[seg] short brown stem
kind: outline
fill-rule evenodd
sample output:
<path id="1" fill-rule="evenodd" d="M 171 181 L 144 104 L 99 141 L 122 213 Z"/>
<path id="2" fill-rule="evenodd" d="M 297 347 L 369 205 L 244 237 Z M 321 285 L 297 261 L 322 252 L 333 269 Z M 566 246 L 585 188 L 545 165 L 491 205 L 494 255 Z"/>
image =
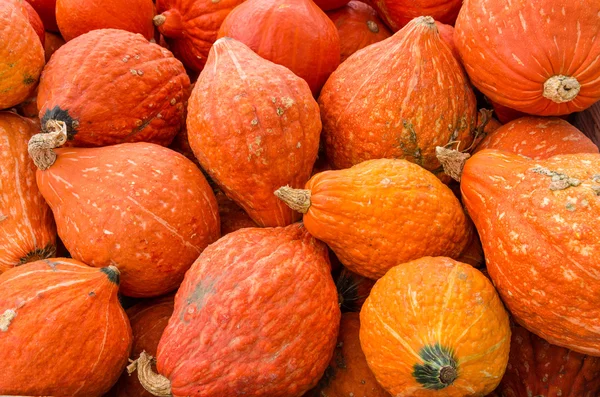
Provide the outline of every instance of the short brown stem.
<path id="1" fill-rule="evenodd" d="M 366 24 L 367 24 L 368 29 L 373 33 L 377 33 L 379 32 L 379 28 L 377 23 L 371 20 L 368 20 Z"/>
<path id="2" fill-rule="evenodd" d="M 144 351 L 143 351 L 138 359 L 128 366 L 128 370 L 132 369 L 131 373 L 137 369 L 138 377 L 140 383 L 147 391 L 156 396 L 163 397 L 171 397 L 171 382 L 165 377 L 156 373 L 152 370 L 153 357 L 149 355 Z"/>
<path id="3" fill-rule="evenodd" d="M 283 186 L 273 193 L 292 209 L 299 212 L 304 214 L 308 212 L 311 204 L 311 191 L 304 189 L 295 189 L 288 186 Z"/>
<path id="4" fill-rule="evenodd" d="M 448 385 L 452 384 L 457 377 L 457 372 L 455 368 L 451 366 L 445 366 L 440 369 L 439 376 L 440 382 L 446 385 Z"/>
<path id="5" fill-rule="evenodd" d="M 41 170 L 45 170 L 49 168 L 55 163 L 57 156 L 53 149 L 62 146 L 67 140 L 67 127 L 64 121 L 56 120 L 49 120 L 46 124 L 45 128 L 47 132 L 34 135 L 30 140 L 28 144 L 28 151 L 36 166 Z"/>
<path id="6" fill-rule="evenodd" d="M 440 162 L 446 174 L 456 180 L 460 182 L 463 168 L 467 160 L 471 156 L 467 153 L 462 153 L 456 150 L 449 149 L 442 147 L 438 146 L 436 149 L 436 157 Z"/>
<path id="7" fill-rule="evenodd" d="M 163 15 L 161 14 L 154 16 L 153 21 L 154 25 L 158 27 L 159 26 L 163 25 L 166 20 L 166 17 Z"/>

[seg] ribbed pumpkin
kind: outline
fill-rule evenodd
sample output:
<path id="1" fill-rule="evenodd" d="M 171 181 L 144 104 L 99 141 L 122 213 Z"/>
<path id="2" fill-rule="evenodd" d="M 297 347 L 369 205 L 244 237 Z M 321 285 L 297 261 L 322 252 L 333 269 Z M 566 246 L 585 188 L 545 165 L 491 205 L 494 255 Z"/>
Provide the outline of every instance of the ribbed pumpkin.
<path id="1" fill-rule="evenodd" d="M 366 160 L 381 158 L 403 158 L 416 163 L 431 171 L 439 170 L 440 164 L 435 155 L 435 147 L 460 143 L 460 148 L 467 149 L 473 140 L 472 131 L 475 127 L 477 113 L 475 97 L 463 72 L 447 45 L 443 44 L 433 20 L 429 17 L 418 17 L 389 39 L 372 45 L 357 53 L 341 65 L 326 83 L 319 98 L 327 158 L 336 169 L 347 168 Z"/>
<path id="2" fill-rule="evenodd" d="M 219 211 L 219 215 L 221 223 L 221 234 L 222 236 L 243 228 L 252 227 L 257 227 L 257 225 L 244 210 L 240 207 L 232 200 L 227 197 L 220 189 L 216 189 L 215 194 L 217 200 Z"/>
<path id="3" fill-rule="evenodd" d="M 9 112 L 0 112 L 0 180 L 0 253 L 0 273 L 5 271 L 15 266 L 53 256 L 56 251 L 56 230 L 51 211 L 39 191 L 35 181 L 35 172 L 36 168 L 29 158 L 27 151 L 28 140 L 40 130 L 34 122 Z"/>
<path id="4" fill-rule="evenodd" d="M 369 365 L 379 383 L 393 396 L 446 396 L 450 397 L 483 396 L 495 389 L 501 379 L 507 365 L 510 343 L 510 329 L 508 315 L 492 284 L 482 273 L 470 266 L 444 257 L 426 257 L 394 267 L 375 284 L 360 313 L 360 343 Z"/>
<path id="5" fill-rule="evenodd" d="M 165 145 L 171 142 L 183 123 L 184 102 L 187 97 L 190 82 L 182 64 L 167 50 L 148 41 L 139 35 L 115 29 L 100 29 L 84 34 L 69 42 L 56 51 L 44 70 L 38 91 L 38 107 L 43 131 L 47 130 L 47 123 L 51 120 L 64 121 L 67 126 L 69 144 L 73 146 L 101 146 L 127 142 L 145 141 Z"/>
<path id="6" fill-rule="evenodd" d="M 463 0 L 369 0 L 368 3 L 371 4 L 386 23 L 394 31 L 398 31 L 414 18 L 421 16 L 430 16 L 441 23 L 453 25 L 456 19 L 463 2 Z"/>
<path id="7" fill-rule="evenodd" d="M 45 32 L 44 48 L 45 52 L 45 59 L 47 63 L 56 50 L 65 44 L 65 40 L 58 34 L 49 32 Z"/>
<path id="8" fill-rule="evenodd" d="M 343 267 L 336 280 L 336 287 L 338 291 L 338 299 L 342 312 L 359 312 L 370 292 L 375 282 L 373 280 L 352 272 Z"/>
<path id="9" fill-rule="evenodd" d="M 466 0 L 456 23 L 455 42 L 472 83 L 491 100 L 501 105 L 526 113 L 536 115 L 561 115 L 583 110 L 600 99 L 600 41 L 596 40 L 600 30 L 600 2 L 594 1 L 541 0 L 533 2 L 529 0 L 502 0 L 491 2 L 487 0 Z M 538 39 L 523 43 L 536 32 L 543 32 Z"/>
<path id="10" fill-rule="evenodd" d="M 448 46 L 450 48 L 453 55 L 462 66 L 462 62 L 454 41 L 454 28 L 453 26 L 441 23 L 437 20 L 435 23 L 441 38 Z"/>
<path id="11" fill-rule="evenodd" d="M 30 23 L 24 9 L 11 1 L 0 2 L 0 77 L 0 109 L 5 109 L 17 105 L 27 98 L 34 90 L 45 63 L 43 46 L 34 29 Z"/>
<path id="12" fill-rule="evenodd" d="M 543 159 L 561 154 L 584 153 L 599 153 L 598 147 L 580 131 L 566 121 L 559 118 L 524 117 L 506 124 L 484 138 L 476 148 L 476 152 L 485 149 L 492 149 L 503 150 L 522 155 L 535 159 Z"/>
<path id="13" fill-rule="evenodd" d="M 56 0 L 27 0 L 32 6 L 36 11 L 40 17 L 46 30 L 53 32 L 58 32 L 59 30 L 57 25 L 55 13 L 56 5 Z"/>
<path id="14" fill-rule="evenodd" d="M 199 72 L 204 68 L 211 46 L 217 38 L 217 33 L 223 21 L 232 9 L 246 0 L 156 0 L 156 10 L 158 14 L 154 19 L 154 23 L 163 36 L 176 57 L 181 60 L 186 67 L 194 71 Z"/>
<path id="15" fill-rule="evenodd" d="M 314 3 L 318 5 L 322 10 L 327 11 L 341 8 L 342 7 L 349 3 L 349 1 L 347 0 L 314 0 Z"/>
<path id="16" fill-rule="evenodd" d="M 188 272 L 175 298 L 175 309 L 158 345 L 157 367 L 160 374 L 144 378 L 142 384 L 155 386 L 159 380 L 176 396 L 222 396 L 245 395 L 276 397 L 289 397 L 300 396 L 316 384 L 331 359 L 336 341 L 340 319 L 336 289 L 330 273 L 326 246 L 314 238 L 298 223 L 282 228 L 249 228 L 230 233 L 206 249 Z M 147 361 L 142 357 L 138 362 L 138 376 L 147 375 Z"/>
<path id="17" fill-rule="evenodd" d="M 29 396 L 99 396 L 106 392 L 116 381 L 127 362 L 132 337 L 129 322 L 118 300 L 119 271 L 113 266 L 105 268 L 92 268 L 74 260 L 62 258 L 41 260 L 12 269 L 0 275 L 0 375 L 0 390 L 3 394 Z"/>
<path id="18" fill-rule="evenodd" d="M 42 46 L 45 46 L 45 31 L 43 23 L 40 17 L 34 8 L 25 0 L 21 0 L 21 3 L 26 12 L 30 23 L 34 29 L 41 42 Z"/>
<path id="19" fill-rule="evenodd" d="M 370 6 L 360 1 L 352 0 L 347 5 L 333 11 L 328 12 L 329 17 L 337 27 L 340 41 L 340 62 L 344 61 L 351 55 L 357 51 L 369 45 L 383 40 L 391 36 L 392 34 L 379 18 L 375 10 Z"/>
<path id="20" fill-rule="evenodd" d="M 308 231 L 318 239 L 325 242 L 335 253 L 341 262 L 351 271 L 373 279 L 379 278 L 397 264 L 429 255 L 458 257 L 470 241 L 472 230 L 459 202 L 450 189 L 429 172 L 418 166 L 405 160 L 382 159 L 366 161 L 348 169 L 323 172 L 312 177 L 303 189 L 280 188 L 275 194 L 293 208 L 304 213 L 303 222 Z"/>
<path id="21" fill-rule="evenodd" d="M 154 36 L 154 26 L 153 22 L 154 12 L 154 5 L 152 0 L 128 0 L 124 2 L 120 0 L 56 0 L 56 19 L 61 34 L 65 40 L 69 41 L 83 34 L 93 30 L 109 28 L 118 29 L 140 34 L 150 41 Z"/>
<path id="22" fill-rule="evenodd" d="M 121 293 L 135 297 L 157 296 L 176 289 L 182 281 L 184 274 L 207 245 L 218 239 L 220 229 L 216 199 L 200 170 L 184 156 L 158 145 L 146 143 L 123 144 L 100 148 L 59 148 L 53 156 L 49 139 L 64 139 L 64 129 L 45 134 L 39 134 L 30 141 L 30 151 L 38 165 L 37 182 L 41 192 L 53 211 L 59 235 L 73 258 L 95 267 L 116 265 L 122 273 Z"/>
<path id="23" fill-rule="evenodd" d="M 600 265 L 597 260 L 600 250 L 600 234 L 592 222 L 600 216 L 600 173 L 600 154 L 575 154 L 555 156 L 544 160 L 531 160 L 515 154 L 488 149 L 476 154 L 465 162 L 461 180 L 461 189 L 464 203 L 479 233 L 484 249 L 488 271 L 505 304 L 519 323 L 551 343 L 584 353 L 600 355 L 600 331 L 596 325 L 600 312 Z"/>
<path id="24" fill-rule="evenodd" d="M 218 38 L 231 37 L 244 43 L 260 56 L 275 63 L 285 66 L 308 83 L 313 93 L 317 95 L 330 75 L 340 64 L 340 48 L 339 37 L 336 27 L 323 11 L 311 0 L 248 0 L 232 11 L 223 22 L 219 31 Z"/>
<path id="25" fill-rule="evenodd" d="M 201 73 L 189 101 L 187 124 L 189 142 L 201 165 L 226 194 L 245 210 L 256 223 L 262 226 L 284 226 L 296 221 L 300 217 L 272 195 L 276 189 L 287 184 L 296 187 L 302 187 L 309 177 L 317 155 L 321 125 L 318 106 L 305 82 L 286 68 L 263 59 L 254 53 L 245 45 L 233 39 L 225 38 L 217 41 L 211 50 L 205 70 Z"/>

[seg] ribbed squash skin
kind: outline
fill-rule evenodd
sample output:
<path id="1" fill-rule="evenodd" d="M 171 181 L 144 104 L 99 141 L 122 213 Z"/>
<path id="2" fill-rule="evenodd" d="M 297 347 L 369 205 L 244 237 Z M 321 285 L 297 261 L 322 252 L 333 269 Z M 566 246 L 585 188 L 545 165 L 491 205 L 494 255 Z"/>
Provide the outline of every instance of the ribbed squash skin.
<path id="1" fill-rule="evenodd" d="M 121 294 L 137 297 L 157 296 L 175 290 L 183 279 L 184 274 L 207 245 L 218 239 L 220 230 L 216 198 L 200 170 L 184 156 L 161 146 L 145 143 L 132 143 L 100 148 L 72 148 L 56 150 L 58 157 L 55 163 L 45 171 L 37 170 L 37 182 L 41 192 L 53 211 L 59 235 L 73 257 L 91 266 L 101 267 L 113 264 L 121 271 Z"/>
<path id="2" fill-rule="evenodd" d="M 28 142 L 32 135 L 39 132 L 39 127 L 33 122 L 10 112 L 0 112 L 0 193 L 0 251 L 0 274 L 15 266 L 53 256 L 56 251 L 56 229 L 51 211 L 39 191 L 35 181 L 35 166 L 29 157 L 27 148 Z"/>
<path id="3" fill-rule="evenodd" d="M 433 20 L 428 17 L 421 17 L 414 20 L 391 38 L 372 45 L 357 53 L 341 65 L 326 83 L 319 98 L 327 158 L 336 169 L 347 168 L 366 160 L 381 158 L 403 158 L 416 163 L 431 171 L 438 170 L 440 166 L 435 154 L 435 147 L 459 141 L 463 149 L 470 146 L 477 116 L 476 101 L 465 75 L 448 47 L 442 41 Z"/>
<path id="4" fill-rule="evenodd" d="M 414 18 L 421 16 L 431 16 L 437 21 L 447 24 L 453 25 L 456 19 L 463 2 L 463 0 L 369 0 L 368 3 L 373 6 L 381 17 L 393 31 L 398 31 Z"/>
<path id="5" fill-rule="evenodd" d="M 466 0 L 456 22 L 455 42 L 472 83 L 491 100 L 501 105 L 532 115 L 556 116 L 584 110 L 600 99 L 600 42 L 596 39 L 600 31 L 600 3 L 596 1 L 544 0 L 535 1 L 522 0 Z M 545 93 L 546 80 L 554 76 L 563 76 L 575 78 L 581 87 L 578 95 L 574 84 L 570 84 L 560 96 L 554 88 Z M 533 34 L 540 38 L 522 45 Z M 557 100 L 549 98 L 553 94 Z"/>
<path id="6" fill-rule="evenodd" d="M 308 180 L 317 155 L 321 125 L 318 106 L 305 82 L 287 69 L 259 57 L 243 44 L 233 39 L 224 38 L 216 42 L 211 51 L 206 68 L 198 79 L 189 102 L 187 125 L 190 145 L 202 166 L 225 193 L 244 209 L 257 224 L 263 226 L 284 226 L 298 220 L 299 216 L 274 196 L 273 192 L 283 185 L 302 187 Z"/>
<path id="7" fill-rule="evenodd" d="M 27 0 L 27 2 L 31 4 L 36 11 L 40 17 L 46 30 L 53 32 L 58 32 L 59 30 L 57 25 L 55 13 L 56 5 L 56 0 Z"/>
<path id="8" fill-rule="evenodd" d="M 426 257 L 394 267 L 375 284 L 360 313 L 360 343 L 369 365 L 379 383 L 393 396 L 412 396 L 416 397 L 443 396 L 452 397 L 483 396 L 496 388 L 507 366 L 510 343 L 510 329 L 508 315 L 492 284 L 482 273 L 470 266 L 444 257 Z M 444 366 L 454 367 L 456 378 L 447 385 L 442 382 L 439 368 Z"/>
<path id="9" fill-rule="evenodd" d="M 45 69 L 38 90 L 38 103 L 39 115 L 44 130 L 48 119 L 60 120 L 66 122 L 70 146 L 102 146 L 128 142 L 142 141 L 166 145 L 172 141 L 184 122 L 184 102 L 187 98 L 190 83 L 182 64 L 167 50 L 148 41 L 139 35 L 115 29 L 98 29 L 80 36 L 64 45 L 55 52 Z"/>
<path id="10" fill-rule="evenodd" d="M 101 396 L 114 384 L 127 363 L 132 337 L 130 325 L 117 297 L 118 285 L 118 274 L 107 268 L 100 269 L 89 267 L 75 260 L 62 258 L 41 260 L 8 271 L 0 275 L 0 375 L 0 390 L 3 394 L 27 396 Z M 14 315 L 6 317 L 11 310 Z"/>
<path id="11" fill-rule="evenodd" d="M 517 321 L 531 331 L 550 342 L 579 352 L 600 355 L 600 331 L 596 327 L 599 310 L 600 268 L 597 257 L 600 252 L 600 235 L 593 223 L 600 215 L 600 203 L 596 192 L 600 190 L 600 154 L 575 154 L 555 156 L 544 160 L 530 160 L 519 155 L 488 149 L 476 154 L 466 162 L 461 179 L 463 202 L 479 233 L 485 254 L 488 271 L 505 304 Z M 558 180 L 561 176 L 552 177 L 552 172 L 566 175 L 571 179 Z"/>
<path id="12" fill-rule="evenodd" d="M 245 395 L 277 397 L 289 397 L 300 396 L 316 384 L 332 356 L 336 341 L 340 319 L 336 289 L 331 276 L 326 246 L 308 234 L 299 223 L 282 228 L 247 228 L 228 234 L 205 250 L 187 273 L 175 299 L 175 310 L 158 346 L 157 363 L 158 372 L 170 379 L 173 396 L 222 396 Z M 215 365 L 216 356 L 220 365 Z"/>

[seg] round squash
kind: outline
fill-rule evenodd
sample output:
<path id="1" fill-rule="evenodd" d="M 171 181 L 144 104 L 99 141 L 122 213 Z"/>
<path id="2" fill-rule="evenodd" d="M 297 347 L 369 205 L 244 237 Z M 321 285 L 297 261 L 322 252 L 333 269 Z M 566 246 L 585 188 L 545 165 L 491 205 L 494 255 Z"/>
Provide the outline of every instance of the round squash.
<path id="1" fill-rule="evenodd" d="M 46 30 L 52 32 L 59 32 L 58 26 L 56 20 L 55 12 L 56 8 L 56 0 L 27 0 L 28 3 L 30 3 L 40 17 Z"/>
<path id="2" fill-rule="evenodd" d="M 45 53 L 45 59 L 47 63 L 53 54 L 63 45 L 65 44 L 65 40 L 58 34 L 49 32 L 45 32 L 45 43 L 44 47 Z"/>
<path id="3" fill-rule="evenodd" d="M 453 55 L 458 62 L 462 67 L 462 62 L 454 41 L 454 28 L 453 26 L 441 23 L 437 20 L 435 23 L 441 38 L 448 46 L 450 48 Z"/>
<path id="4" fill-rule="evenodd" d="M 61 258 L 40 260 L 8 271 L 0 275 L 0 374 L 0 389 L 3 394 L 29 396 L 98 396 L 108 391 L 116 381 L 126 365 L 132 339 L 130 324 L 118 300 L 119 271 L 113 266 L 102 268 L 92 268 L 74 260 Z"/>
<path id="5" fill-rule="evenodd" d="M 492 2 L 485 0 L 466 0 L 456 23 L 455 42 L 472 83 L 491 100 L 511 109 L 533 115 L 556 116 L 583 110 L 600 99 L 600 41 L 596 40 L 600 30 L 600 1 L 568 1 L 542 0 L 534 2 L 527 0 L 500 0 Z M 536 40 L 527 40 L 537 32 L 544 32 Z"/>
<path id="6" fill-rule="evenodd" d="M 154 36 L 154 26 L 153 22 L 154 12 L 154 5 L 152 0 L 128 0 L 124 2 L 120 0 L 56 0 L 56 19 L 62 37 L 68 41 L 93 30 L 106 28 L 119 29 L 140 34 L 150 41 Z"/>
<path id="7" fill-rule="evenodd" d="M 299 216 L 274 196 L 273 191 L 284 185 L 302 187 L 308 180 L 317 155 L 321 126 L 318 106 L 305 82 L 286 68 L 268 61 L 260 57 L 243 44 L 233 39 L 224 38 L 217 41 L 211 50 L 207 65 L 196 83 L 189 102 L 187 124 L 189 142 L 201 165 L 225 193 L 247 212 L 259 226 L 284 226 L 298 220 Z"/>
<path id="8" fill-rule="evenodd" d="M 352 272 L 342 266 L 342 269 L 336 280 L 336 287 L 338 291 L 338 296 L 340 307 L 343 312 L 359 312 L 370 292 L 375 282 L 373 280 Z"/>
<path id="9" fill-rule="evenodd" d="M 358 0 L 352 0 L 347 5 L 333 11 L 328 12 L 329 17 L 337 27 L 339 36 L 341 53 L 340 62 L 344 62 L 348 57 L 357 51 L 369 45 L 383 40 L 393 35 L 380 19 L 375 10 L 370 6 Z"/>
<path id="10" fill-rule="evenodd" d="M 34 29 L 41 42 L 42 46 L 45 46 L 45 32 L 44 25 L 40 17 L 34 8 L 30 5 L 28 1 L 22 0 L 21 1 L 22 6 L 24 7 L 30 23 Z"/>
<path id="11" fill-rule="evenodd" d="M 430 16 L 436 20 L 445 24 L 453 25 L 462 6 L 463 0 L 369 0 L 368 3 L 372 5 L 388 26 L 394 31 L 398 31 L 414 18 L 421 16 Z"/>
<path id="12" fill-rule="evenodd" d="M 432 174 L 421 167 L 405 160 L 381 159 L 366 161 L 348 169 L 323 172 L 312 177 L 303 189 L 280 188 L 275 194 L 297 211 L 304 213 L 303 222 L 308 231 L 318 239 L 325 242 L 335 253 L 343 265 L 352 271 L 369 278 L 378 279 L 396 264 L 430 255 L 458 257 L 471 239 L 472 229 L 458 200 L 450 189 Z"/>
<path id="13" fill-rule="evenodd" d="M 47 131 L 48 122 L 52 120 L 66 122 L 70 146 L 102 146 L 128 142 L 144 141 L 164 145 L 170 144 L 183 123 L 184 102 L 187 98 L 190 83 L 182 64 L 167 50 L 156 44 L 150 43 L 140 35 L 115 29 L 102 29 L 91 31 L 72 40 L 57 50 L 44 70 L 38 91 L 38 106 L 43 132 Z"/>
<path id="14" fill-rule="evenodd" d="M 462 69 L 447 46 L 442 42 L 433 19 L 429 17 L 418 17 L 389 39 L 372 45 L 355 54 L 340 66 L 326 83 L 319 98 L 327 158 L 336 169 L 348 168 L 365 160 L 383 158 L 404 158 L 436 173 L 441 172 L 440 164 L 435 155 L 435 146 L 460 146 L 463 150 L 470 146 L 477 117 L 476 100 Z"/>
<path id="15" fill-rule="evenodd" d="M 34 122 L 10 112 L 0 112 L 0 177 L 0 245 L 0 273 L 4 272 L 13 267 L 37 260 L 54 256 L 56 252 L 56 229 L 52 213 L 39 191 L 35 181 L 35 172 L 36 168 L 29 158 L 27 151 L 28 140 L 40 130 Z"/>
<path id="16" fill-rule="evenodd" d="M 314 95 L 317 95 L 330 75 L 340 64 L 340 45 L 338 32 L 334 24 L 320 8 L 310 0 L 248 0 L 233 10 L 223 22 L 217 37 L 231 37 L 244 43 L 260 56 L 275 63 L 285 66 L 308 83 Z"/>
<path id="17" fill-rule="evenodd" d="M 495 389 L 504 374 L 508 359 L 510 343 L 510 329 L 508 315 L 492 284 L 482 273 L 470 266 L 444 257 L 426 257 L 394 267 L 375 284 L 360 313 L 360 343 L 369 365 L 379 383 L 393 396 L 446 396 L 450 397 L 483 396 Z"/>

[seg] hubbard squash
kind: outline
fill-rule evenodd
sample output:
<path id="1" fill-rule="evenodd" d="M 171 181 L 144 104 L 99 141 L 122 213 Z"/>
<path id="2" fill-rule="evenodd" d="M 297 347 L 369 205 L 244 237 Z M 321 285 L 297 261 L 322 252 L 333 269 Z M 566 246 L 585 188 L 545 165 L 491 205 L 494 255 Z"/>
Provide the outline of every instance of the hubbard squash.
<path id="1" fill-rule="evenodd" d="M 4 272 L 13 267 L 37 260 L 54 256 L 56 249 L 56 229 L 52 213 L 39 191 L 35 181 L 35 172 L 36 168 L 29 158 L 27 151 L 27 145 L 30 138 L 40 130 L 34 122 L 9 112 L 0 112 L 0 193 L 0 251 L 0 273 Z"/>
<path id="2" fill-rule="evenodd" d="M 41 192 L 53 211 L 59 235 L 73 258 L 96 267 L 116 265 L 122 273 L 121 294 L 137 297 L 157 296 L 175 290 L 182 281 L 184 274 L 207 245 L 218 239 L 220 227 L 216 200 L 209 185 L 199 169 L 183 155 L 158 145 L 146 143 L 123 144 L 97 148 L 62 148 L 54 152 L 51 148 L 66 140 L 66 127 L 59 121 L 56 128 L 47 133 L 34 136 L 29 144 L 30 153 L 38 166 L 37 183 Z"/>
<path id="3" fill-rule="evenodd" d="M 430 16 L 437 21 L 447 24 L 453 25 L 462 6 L 463 0 L 369 0 L 368 3 L 371 4 L 386 23 L 393 31 L 398 31 L 414 18 L 421 16 Z"/>
<path id="4" fill-rule="evenodd" d="M 286 68 L 261 58 L 243 44 L 233 39 L 224 38 L 217 41 L 211 50 L 206 67 L 198 79 L 189 102 L 187 124 L 189 142 L 201 165 L 224 192 L 246 211 L 259 226 L 284 226 L 296 221 L 300 217 L 274 196 L 273 191 L 286 184 L 296 187 L 302 187 L 309 177 L 317 155 L 321 125 L 318 106 L 305 82 Z"/>
<path id="5" fill-rule="evenodd" d="M 190 83 L 182 64 L 167 50 L 146 40 L 140 35 L 115 29 L 99 29 L 79 36 L 58 49 L 47 64 L 38 89 L 38 106 L 43 132 L 47 131 L 49 121 L 62 121 L 67 125 L 68 141 L 71 146 L 102 146 L 128 142 L 143 141 L 165 145 L 171 142 L 183 123 L 184 102 L 187 98 Z"/>
<path id="6" fill-rule="evenodd" d="M 598 146 L 600 147 L 600 101 L 590 107 L 586 111 L 576 114 L 574 118 L 574 125 L 578 128 L 587 136 Z"/>
<path id="7" fill-rule="evenodd" d="M 70 258 L 40 260 L 8 271 L 0 275 L 0 375 L 0 391 L 7 395 L 34 396 L 99 396 L 108 391 L 115 382 L 126 365 L 132 338 L 130 324 L 118 300 L 119 273 L 116 267 L 92 268 Z"/>
<path id="8" fill-rule="evenodd" d="M 462 62 L 454 41 L 454 27 L 450 25 L 444 24 L 438 21 L 435 22 L 441 38 L 444 42 L 450 48 L 453 55 L 462 67 Z"/>
<path id="9" fill-rule="evenodd" d="M 421 167 L 405 160 L 382 159 L 366 161 L 348 169 L 323 172 L 312 177 L 303 189 L 281 188 L 275 194 L 293 208 L 304 214 L 303 223 L 311 234 L 331 247 L 339 259 L 349 270 L 372 279 L 378 279 L 397 264 L 429 255 L 458 257 L 471 239 L 472 230 L 459 202 L 450 189 L 432 174 Z"/>
<path id="10" fill-rule="evenodd" d="M 55 12 L 56 8 L 56 0 L 27 0 L 32 6 L 40 17 L 46 30 L 52 32 L 59 32 L 58 26 L 56 20 Z"/>
<path id="11" fill-rule="evenodd" d="M 44 48 L 45 52 L 45 58 L 46 64 L 50 60 L 51 56 L 63 45 L 65 44 L 65 40 L 58 34 L 49 32 L 45 32 Z"/>
<path id="12" fill-rule="evenodd" d="M 455 42 L 472 83 L 492 101 L 512 109 L 533 115 L 556 116 L 583 110 L 600 99 L 600 42 L 597 38 L 600 31 L 600 1 L 541 0 L 537 1 L 523 0 L 466 0 L 456 23 Z M 543 32 L 536 40 L 526 40 L 536 32 Z"/>
<path id="13" fill-rule="evenodd" d="M 446 396 L 450 397 L 483 396 L 495 389 L 504 374 L 508 359 L 510 343 L 510 329 L 508 315 L 492 284 L 482 273 L 470 266 L 444 257 L 426 257 L 394 267 L 375 284 L 360 313 L 360 343 L 369 365 L 379 383 L 393 396 Z"/>

